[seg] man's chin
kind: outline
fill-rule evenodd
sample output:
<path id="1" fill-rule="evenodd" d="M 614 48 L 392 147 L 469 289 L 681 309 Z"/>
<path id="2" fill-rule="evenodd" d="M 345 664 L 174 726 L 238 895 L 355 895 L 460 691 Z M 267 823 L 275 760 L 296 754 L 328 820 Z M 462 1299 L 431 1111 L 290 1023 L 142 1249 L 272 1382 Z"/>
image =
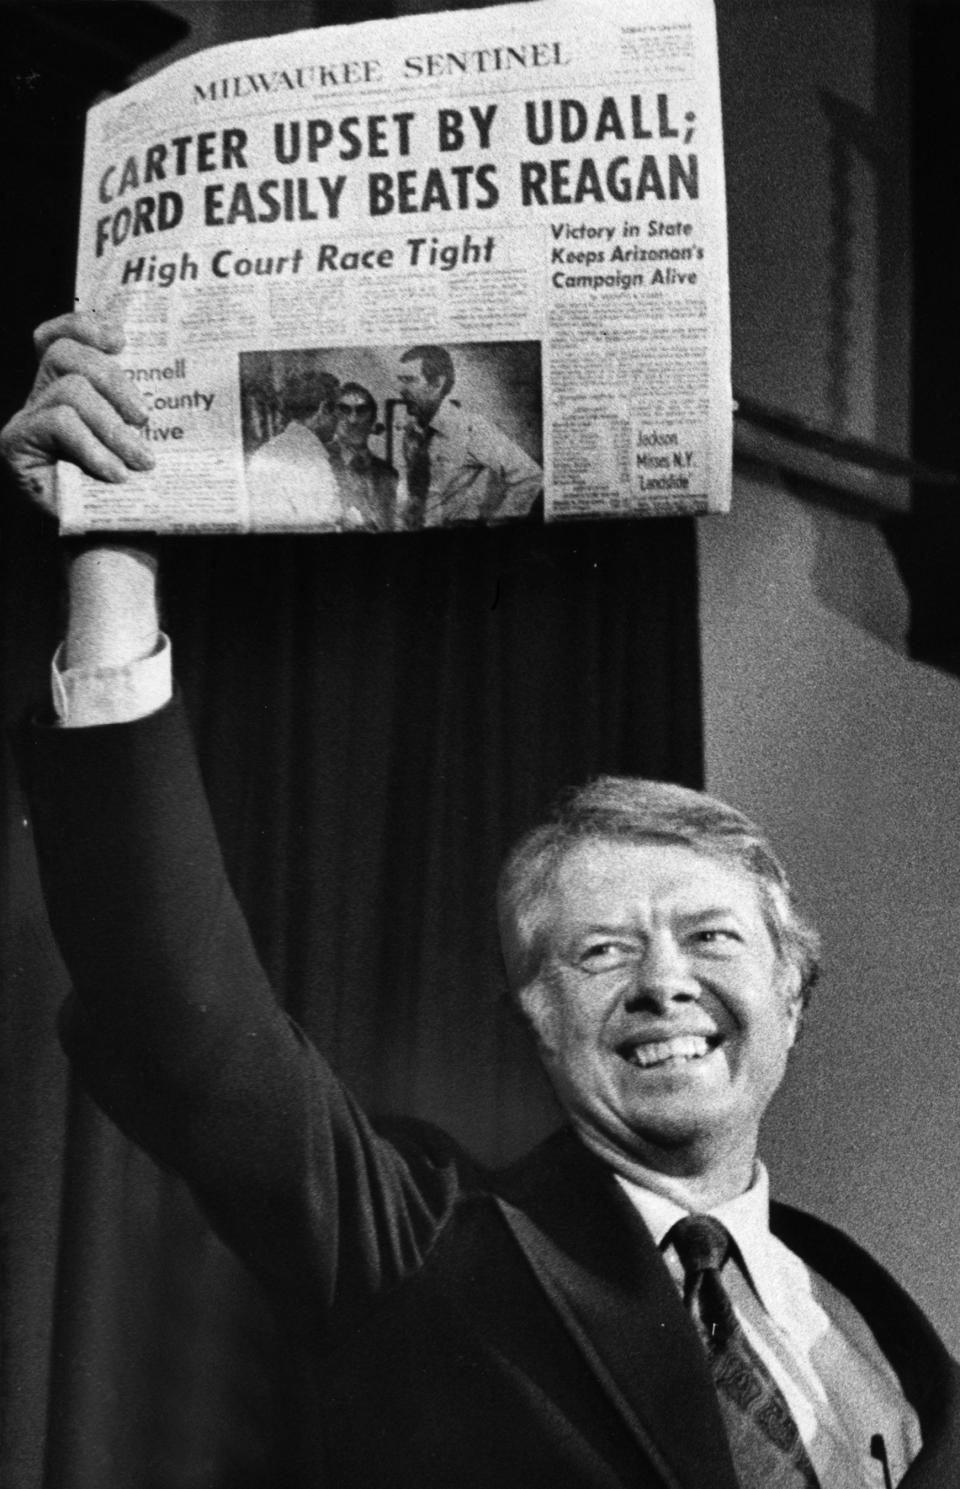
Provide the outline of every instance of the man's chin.
<path id="1" fill-rule="evenodd" d="M 608 1156 L 655 1166 L 656 1155 L 669 1155 L 683 1163 L 683 1154 L 695 1155 L 714 1146 L 729 1128 L 729 1115 L 722 1102 L 693 1099 L 689 1091 L 662 1094 L 657 1100 L 620 1100 L 613 1109 L 600 1113 L 572 1112 L 573 1124 L 589 1147 Z"/>

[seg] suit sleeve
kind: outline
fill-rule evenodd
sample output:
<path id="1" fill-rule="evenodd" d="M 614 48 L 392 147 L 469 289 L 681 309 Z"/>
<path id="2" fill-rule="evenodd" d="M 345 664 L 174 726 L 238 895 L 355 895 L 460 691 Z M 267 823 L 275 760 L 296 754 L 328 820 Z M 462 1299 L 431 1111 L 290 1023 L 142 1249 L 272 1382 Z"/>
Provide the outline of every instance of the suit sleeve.
<path id="1" fill-rule="evenodd" d="M 493 473 L 497 479 L 498 497 L 486 516 L 502 520 L 509 517 L 519 517 L 527 514 L 543 491 L 543 474 L 539 465 L 518 445 L 494 425 L 485 421 L 473 420 L 470 429 L 470 437 L 478 462 Z"/>
<path id="2" fill-rule="evenodd" d="M 96 1101 L 133 1140 L 188 1181 L 222 1237 L 280 1301 L 294 1305 L 310 1325 L 336 1330 L 377 1293 L 416 1269 L 454 1202 L 458 1179 L 454 1155 L 413 1146 L 403 1152 L 377 1134 L 308 1039 L 277 1005 L 255 954 L 243 917 L 228 884 L 181 708 L 177 702 L 137 723 L 77 730 L 33 728 L 22 752 L 50 918 L 75 988 L 61 1023 L 65 1046 Z"/>

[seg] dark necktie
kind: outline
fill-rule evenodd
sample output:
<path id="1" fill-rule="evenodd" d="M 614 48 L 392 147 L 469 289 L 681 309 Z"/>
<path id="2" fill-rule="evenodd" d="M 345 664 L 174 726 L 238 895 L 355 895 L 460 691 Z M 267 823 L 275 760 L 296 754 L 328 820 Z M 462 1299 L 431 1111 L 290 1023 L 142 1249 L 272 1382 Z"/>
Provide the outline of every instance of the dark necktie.
<path id="1" fill-rule="evenodd" d="M 407 518 L 407 526 L 414 528 L 422 527 L 426 502 L 429 491 L 431 471 L 429 444 L 433 431 L 429 426 L 425 428 L 411 420 L 404 429 L 403 448 L 406 468 L 409 503 Z"/>
<path id="2" fill-rule="evenodd" d="M 675 1224 L 665 1239 L 674 1246 L 685 1270 L 684 1302 L 697 1326 L 706 1347 L 737 1474 L 743 1489 L 819 1489 L 819 1482 L 800 1437 L 797 1425 L 777 1384 L 749 1342 L 737 1318 L 720 1273 L 731 1252 L 732 1241 L 723 1224 L 709 1216 L 692 1215 Z"/>

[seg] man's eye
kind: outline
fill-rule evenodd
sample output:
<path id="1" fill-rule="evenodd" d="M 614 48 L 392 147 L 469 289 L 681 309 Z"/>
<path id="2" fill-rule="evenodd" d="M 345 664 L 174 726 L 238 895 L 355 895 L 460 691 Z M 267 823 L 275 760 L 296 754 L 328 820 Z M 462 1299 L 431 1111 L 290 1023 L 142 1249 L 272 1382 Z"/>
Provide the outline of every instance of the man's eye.
<path id="1" fill-rule="evenodd" d="M 722 948 L 739 944 L 742 939 L 739 932 L 732 928 L 726 927 L 708 927 L 696 931 L 693 938 L 696 944 L 708 947 Z"/>
<path id="2" fill-rule="evenodd" d="M 635 956 L 635 949 L 627 943 L 615 941 L 603 941 L 589 944 L 581 953 L 579 959 L 580 965 L 592 971 L 604 970 L 622 965 Z"/>

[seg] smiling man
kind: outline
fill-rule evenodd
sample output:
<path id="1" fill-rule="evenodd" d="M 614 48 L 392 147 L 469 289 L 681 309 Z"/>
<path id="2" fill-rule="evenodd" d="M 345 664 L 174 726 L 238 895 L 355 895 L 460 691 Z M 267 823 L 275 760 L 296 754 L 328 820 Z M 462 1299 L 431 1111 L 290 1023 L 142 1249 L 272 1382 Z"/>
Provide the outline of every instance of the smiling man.
<path id="1" fill-rule="evenodd" d="M 369 440 L 377 428 L 377 403 L 368 389 L 356 382 L 346 382 L 341 386 L 336 406 L 337 423 L 332 455 L 332 464 L 341 493 L 346 523 L 350 526 L 389 532 L 398 526 L 397 499 L 397 473 L 391 465 L 370 451 Z"/>
<path id="2" fill-rule="evenodd" d="M 592 836 L 575 845 L 559 863 L 543 907 L 543 964 L 518 996 L 537 1033 L 543 1059 L 562 1103 L 582 1141 L 619 1173 L 703 1209 L 742 1192 L 751 1183 L 761 1117 L 782 1079 L 800 1021 L 802 970 L 779 956 L 760 908 L 758 884 L 739 868 L 668 837 L 658 838 L 642 816 L 633 841 Z M 657 801 L 653 784 L 611 780 L 600 785 L 626 799 L 634 791 L 646 805 Z M 676 801 L 680 792 L 660 789 Z"/>
<path id="3" fill-rule="evenodd" d="M 219 1233 L 261 1280 L 299 1341 L 315 1389 L 311 1420 L 319 1450 L 302 1483 L 360 1489 L 631 1489 L 955 1489 L 960 1462 L 960 1373 L 920 1310 L 869 1256 L 835 1229 L 768 1199 L 768 1176 L 756 1153 L 762 1117 L 783 1076 L 816 971 L 817 939 L 798 912 L 781 866 L 756 828 L 738 812 L 701 794 L 658 783 L 604 777 L 573 794 L 507 858 L 498 901 L 507 974 L 569 1120 L 563 1130 L 506 1173 L 484 1173 L 448 1139 L 428 1128 L 371 1122 L 273 999 L 225 876 L 180 706 L 171 698 L 168 643 L 158 630 L 155 565 L 147 553 L 93 543 L 71 557 L 69 630 L 53 676 L 59 726 L 33 729 L 25 755 L 50 915 L 76 988 L 64 1025 L 65 1044 L 90 1092 L 131 1137 L 190 1183 Z M 32 397 L 3 433 L 4 453 L 32 499 L 49 506 L 52 459 L 66 455 L 106 480 L 147 464 L 136 394 L 110 357 L 119 339 L 89 319 L 71 315 L 40 329 L 41 366 Z"/>
<path id="4" fill-rule="evenodd" d="M 533 1027 L 544 1063 L 575 1134 L 614 1176 L 656 1243 L 705 1344 L 737 1472 L 743 1484 L 871 1485 L 881 1472 L 900 1483 L 921 1444 L 919 1421 L 867 1322 L 825 1270 L 815 1270 L 770 1230 L 767 1174 L 756 1158 L 761 1120 L 782 1079 L 817 972 L 818 937 L 797 911 L 783 868 L 753 824 L 723 803 L 669 784 L 604 777 L 570 796 L 554 820 L 519 843 L 504 868 L 500 899 L 505 958 L 517 1000 Z M 781 1237 L 790 1237 L 792 1220 L 782 1211 Z"/>
<path id="5" fill-rule="evenodd" d="M 526 515 L 543 492 L 543 471 L 530 455 L 475 409 L 468 411 L 452 393 L 457 379 L 453 359 L 447 347 L 423 345 L 408 348 L 401 356 L 397 374 L 398 389 L 408 415 L 401 444 L 407 498 L 406 525 L 413 528 L 479 521 L 501 521 Z"/>

